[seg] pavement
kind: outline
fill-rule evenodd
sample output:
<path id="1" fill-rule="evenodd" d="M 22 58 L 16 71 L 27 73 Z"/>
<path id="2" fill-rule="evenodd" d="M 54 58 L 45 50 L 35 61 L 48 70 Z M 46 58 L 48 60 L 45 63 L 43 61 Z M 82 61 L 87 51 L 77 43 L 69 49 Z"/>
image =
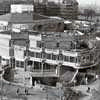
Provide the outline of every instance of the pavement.
<path id="1" fill-rule="evenodd" d="M 73 87 L 73 90 L 78 91 L 79 91 L 86 96 L 80 98 L 79 100 L 100 100 L 100 79 L 97 79 L 96 81 L 89 85 L 82 85 Z M 88 93 L 87 91 L 89 86 L 90 90 Z"/>
<path id="2" fill-rule="evenodd" d="M 33 100 L 34 97 L 34 100 L 60 100 L 59 97 L 58 93 L 59 95 L 59 92 L 54 88 L 47 88 L 47 90 L 42 90 L 42 88 L 40 88 L 40 85 L 38 85 L 35 87 L 30 88 L 26 87 L 18 86 L 10 84 L 4 83 L 6 82 L 2 80 L 2 82 L 0 79 L 0 95 L 2 92 L 2 96 L 5 98 L 7 98 L 7 100 Z M 28 95 L 25 94 L 25 87 L 28 91 Z M 17 90 L 19 87 L 19 92 L 17 95 Z M 3 87 L 1 87 L 1 83 L 3 82 Z"/>
<path id="3" fill-rule="evenodd" d="M 27 74 L 26 73 L 23 69 L 17 68 L 15 72 L 15 78 L 14 82 L 9 82 L 1 78 L 0 79 L 0 95 L 3 99 L 4 100 L 60 100 L 60 96 L 58 96 L 62 94 L 61 93 L 58 88 L 57 90 L 55 87 L 51 87 L 39 84 L 36 84 L 34 87 L 30 85 L 30 83 L 28 79 L 26 83 L 27 83 L 26 85 L 23 78 L 23 75 Z M 28 95 L 25 94 L 25 87 L 28 91 Z M 17 95 L 17 91 L 19 88 L 19 92 Z"/>

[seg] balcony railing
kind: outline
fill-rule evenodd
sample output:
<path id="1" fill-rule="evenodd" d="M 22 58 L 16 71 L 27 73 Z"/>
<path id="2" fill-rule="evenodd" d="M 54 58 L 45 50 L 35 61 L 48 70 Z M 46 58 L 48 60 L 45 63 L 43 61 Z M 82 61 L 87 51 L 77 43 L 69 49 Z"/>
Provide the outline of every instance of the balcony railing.
<path id="1" fill-rule="evenodd" d="M 59 75 L 56 69 L 43 69 L 45 70 L 38 69 L 34 69 L 31 71 L 31 75 L 34 77 L 59 77 Z"/>

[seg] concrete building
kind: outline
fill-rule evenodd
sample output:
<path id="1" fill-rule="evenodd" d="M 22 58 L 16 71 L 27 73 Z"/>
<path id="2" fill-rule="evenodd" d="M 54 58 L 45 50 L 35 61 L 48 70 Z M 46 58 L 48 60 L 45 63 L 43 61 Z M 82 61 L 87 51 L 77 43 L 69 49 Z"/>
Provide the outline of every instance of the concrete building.
<path id="1" fill-rule="evenodd" d="M 51 19 L 46 16 L 41 15 L 37 14 L 29 13 L 11 13 L 4 15 L 0 16 L 0 31 L 7 31 L 11 30 L 16 32 L 20 32 L 22 30 L 27 30 L 42 31 L 64 31 L 64 24 L 62 20 L 55 19 Z"/>
<path id="2" fill-rule="evenodd" d="M 32 77 L 33 82 L 33 86 L 35 80 L 40 80 L 42 84 L 43 83 L 47 84 L 48 83 L 54 85 L 59 78 L 61 78 L 59 77 L 65 73 L 68 68 L 71 68 L 75 70 L 88 68 L 91 67 L 95 67 L 98 63 L 98 58 L 99 56 L 96 51 L 95 46 L 91 40 L 90 42 L 90 37 L 89 37 L 85 34 L 78 31 L 74 31 L 70 30 L 72 31 L 60 32 L 41 32 L 24 31 L 19 34 L 15 32 L 12 32 L 14 33 L 10 35 L 4 34 L 0 37 L 2 37 L 0 40 L 0 48 L 1 52 L 0 54 L 4 65 L 8 65 L 8 63 L 11 68 L 20 67 L 24 69 L 24 70 L 29 72 L 30 73 L 30 77 Z M 54 83 L 52 83 L 52 79 L 54 79 Z M 4 41 L 8 42 L 6 43 L 6 45 Z"/>
<path id="3" fill-rule="evenodd" d="M 33 21 L 33 15 L 31 14 L 23 13 L 25 14 L 19 13 L 11 13 L 4 15 L 0 16 L 1 29 L 0 30 L 3 31 L 10 31 L 10 30 L 14 31 L 18 31 L 28 29 L 32 29 Z M 7 24 L 4 24 L 5 23 Z"/>
<path id="4" fill-rule="evenodd" d="M 89 39 L 89 37 L 84 34 L 80 34 L 80 32 L 76 31 L 70 31 L 66 32 L 49 32 L 37 33 L 33 32 L 33 34 L 29 35 L 29 41 L 31 42 L 27 42 L 28 43 L 26 49 L 23 49 L 22 46 L 16 46 L 16 44 L 13 44 L 14 55 L 13 55 L 15 59 L 15 66 L 25 68 L 25 71 L 29 71 L 32 78 L 33 86 L 35 81 L 35 80 L 39 81 L 40 79 L 41 83 L 48 84 L 46 83 L 53 85 L 57 82 L 60 77 L 60 76 L 64 74 L 68 68 L 71 68 L 76 70 L 81 69 L 85 69 L 91 67 L 95 67 L 98 63 L 98 55 L 97 55 L 95 50 L 95 46 Z M 17 43 L 16 40 L 17 39 L 11 39 L 13 42 L 10 43 Z M 92 46 L 91 50 L 89 44 L 90 41 L 92 45 Z M 18 42 L 20 40 L 19 37 L 17 38 Z M 22 58 L 24 60 L 21 60 Z M 15 36 L 17 35 L 16 33 Z M 19 33 L 18 35 L 20 35 Z M 26 41 L 25 43 L 26 45 Z M 20 57 L 21 59 L 19 59 Z M 18 64 L 19 62 L 19 66 Z M 24 46 L 25 48 L 25 45 Z M 53 80 L 55 81 L 52 81 Z"/>
<path id="5" fill-rule="evenodd" d="M 49 16 L 57 16 L 67 19 L 77 19 L 78 15 L 78 2 L 75 0 L 65 0 L 61 3 L 59 3 L 57 4 L 53 2 L 49 2 L 47 0 L 45 3 L 41 2 L 34 3 L 34 12 Z"/>
<path id="6" fill-rule="evenodd" d="M 63 0 L 63 3 L 60 7 L 61 17 L 65 18 L 66 19 L 77 19 L 78 17 L 78 2 L 75 0 Z"/>
<path id="7" fill-rule="evenodd" d="M 11 4 L 10 8 L 11 6 L 11 13 L 21 13 L 25 12 L 29 13 L 34 11 L 34 8 L 33 4 Z"/>

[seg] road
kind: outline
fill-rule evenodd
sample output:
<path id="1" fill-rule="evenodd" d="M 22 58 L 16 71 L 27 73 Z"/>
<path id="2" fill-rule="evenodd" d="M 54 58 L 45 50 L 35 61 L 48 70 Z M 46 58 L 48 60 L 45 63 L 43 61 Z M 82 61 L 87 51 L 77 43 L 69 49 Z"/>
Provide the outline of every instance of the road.
<path id="1" fill-rule="evenodd" d="M 80 97 L 80 99 L 78 100 L 100 100 L 100 79 L 99 79 L 97 80 L 91 84 L 89 85 L 83 85 L 77 86 L 72 89 L 75 89 L 76 91 L 80 91 L 84 94 L 86 95 L 84 97 Z M 90 92 L 87 92 L 88 87 L 90 87 Z"/>
<path id="2" fill-rule="evenodd" d="M 25 95 L 25 87 L 20 86 L 19 88 L 19 86 L 15 86 L 11 84 L 6 84 L 8 83 L 3 82 L 3 90 L 2 95 L 8 99 L 5 100 L 33 100 L 34 97 L 34 100 L 60 100 L 58 95 L 57 91 L 51 88 L 50 90 L 50 88 L 46 91 L 41 90 L 38 88 L 34 88 L 36 87 L 32 88 L 28 88 L 28 95 Z M 20 89 L 19 94 L 18 96 L 16 92 L 18 88 Z M 1 79 L 0 81 L 0 97 L 1 95 Z"/>

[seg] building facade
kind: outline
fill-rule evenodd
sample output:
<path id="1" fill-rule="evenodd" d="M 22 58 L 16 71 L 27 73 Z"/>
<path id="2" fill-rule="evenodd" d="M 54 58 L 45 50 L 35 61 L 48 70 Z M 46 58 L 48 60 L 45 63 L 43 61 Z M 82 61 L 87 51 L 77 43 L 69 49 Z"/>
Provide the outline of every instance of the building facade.
<path id="1" fill-rule="evenodd" d="M 67 19 L 77 19 L 78 15 L 78 2 L 75 0 L 65 0 L 62 2 L 57 4 L 54 2 L 50 2 L 46 1 L 46 3 L 40 2 L 35 2 L 34 5 L 34 12 L 49 16 L 57 16 Z"/>

